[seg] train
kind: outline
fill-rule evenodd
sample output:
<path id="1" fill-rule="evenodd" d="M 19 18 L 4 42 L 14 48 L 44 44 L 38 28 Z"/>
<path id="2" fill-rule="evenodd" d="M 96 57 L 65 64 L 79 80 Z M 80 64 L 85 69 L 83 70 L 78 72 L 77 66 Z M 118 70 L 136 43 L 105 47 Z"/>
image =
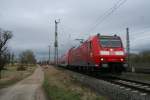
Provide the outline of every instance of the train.
<path id="1" fill-rule="evenodd" d="M 116 35 L 109 36 L 105 35 L 97 34 L 96 35 L 90 36 L 87 40 L 82 43 L 77 47 L 73 47 L 68 50 L 59 60 L 59 65 L 65 67 L 73 69 L 77 69 L 83 71 L 95 71 L 109 73 L 121 73 L 126 70 L 127 65 L 126 61 L 126 57 L 127 57 L 124 49 L 122 41 L 120 37 Z"/>

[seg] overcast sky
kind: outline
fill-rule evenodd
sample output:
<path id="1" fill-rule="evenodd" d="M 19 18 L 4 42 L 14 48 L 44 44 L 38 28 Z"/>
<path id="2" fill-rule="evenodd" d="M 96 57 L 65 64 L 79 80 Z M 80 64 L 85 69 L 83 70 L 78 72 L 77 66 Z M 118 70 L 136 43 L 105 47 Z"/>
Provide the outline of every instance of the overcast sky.
<path id="1" fill-rule="evenodd" d="M 112 13 L 103 20 L 103 15 L 107 14 L 107 11 L 115 5 L 118 1 L 122 2 L 125 0 L 0 0 L 0 27 L 4 29 L 12 31 L 14 36 L 9 45 L 12 50 L 16 52 L 28 49 L 34 50 L 38 56 L 38 57 L 46 59 L 47 56 L 48 46 L 50 43 L 52 51 L 54 50 L 53 46 L 54 38 L 54 19 L 60 19 L 60 22 L 58 26 L 59 32 L 59 49 L 61 53 L 65 52 L 69 48 L 72 46 L 77 45 L 77 41 L 74 40 L 77 38 L 83 38 L 85 39 L 94 34 L 99 33 L 107 35 L 117 34 L 121 37 L 123 41 L 125 46 L 126 27 L 130 27 L 131 51 L 138 51 L 150 49 L 150 15 L 149 11 L 150 7 L 150 0 L 128 0 Z M 96 23 L 96 28 L 95 26 Z"/>

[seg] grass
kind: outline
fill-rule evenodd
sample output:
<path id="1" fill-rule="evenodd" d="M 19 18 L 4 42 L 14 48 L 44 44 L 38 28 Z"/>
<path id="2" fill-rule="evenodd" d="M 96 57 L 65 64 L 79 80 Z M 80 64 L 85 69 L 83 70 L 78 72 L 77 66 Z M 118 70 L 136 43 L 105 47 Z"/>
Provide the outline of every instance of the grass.
<path id="1" fill-rule="evenodd" d="M 10 65 L 6 67 L 7 69 L 8 70 L 3 70 L 2 73 L 2 78 L 0 80 L 0 88 L 2 88 L 7 87 L 14 84 L 19 81 L 32 74 L 36 67 L 35 66 L 31 66 L 33 67 L 28 66 L 27 70 L 23 71 L 17 71 L 17 66 L 15 66 L 17 65 L 13 66 Z"/>
<path id="2" fill-rule="evenodd" d="M 45 90 L 47 95 L 50 100 L 107 100 L 106 97 L 100 96 L 94 91 L 78 82 L 68 74 L 66 72 L 62 70 L 58 70 L 53 67 L 51 67 L 49 68 L 44 70 L 45 74 L 45 79 L 43 84 L 44 90 Z"/>
<path id="3" fill-rule="evenodd" d="M 50 85 L 48 84 L 50 83 L 45 81 L 44 86 L 47 92 L 48 95 L 49 93 L 49 98 L 53 100 L 79 100 L 80 98 L 80 94 L 70 91 L 67 90 L 63 88 L 59 87 L 58 87 L 55 85 Z"/>

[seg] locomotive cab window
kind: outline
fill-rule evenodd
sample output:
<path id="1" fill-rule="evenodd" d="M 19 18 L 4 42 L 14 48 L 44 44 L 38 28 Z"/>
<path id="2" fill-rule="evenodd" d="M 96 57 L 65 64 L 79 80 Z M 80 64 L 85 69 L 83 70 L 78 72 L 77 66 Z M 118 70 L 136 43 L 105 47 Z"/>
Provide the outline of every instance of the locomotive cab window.
<path id="1" fill-rule="evenodd" d="M 100 45 L 103 47 L 112 47 L 117 48 L 118 47 L 122 47 L 122 44 L 120 38 L 116 37 L 100 37 Z"/>

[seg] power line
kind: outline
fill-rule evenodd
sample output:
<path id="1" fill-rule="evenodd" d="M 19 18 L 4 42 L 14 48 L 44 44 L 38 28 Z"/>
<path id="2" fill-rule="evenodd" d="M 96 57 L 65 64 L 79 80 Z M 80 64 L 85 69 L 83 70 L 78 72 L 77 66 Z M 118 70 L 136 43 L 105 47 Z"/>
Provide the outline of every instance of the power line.
<path id="1" fill-rule="evenodd" d="M 114 6 L 112 7 L 105 12 L 97 18 L 94 22 L 95 23 L 97 23 L 101 18 L 102 20 L 102 16 L 103 17 L 108 13 L 114 8 Z M 120 2 L 122 0 L 118 0 L 120 1 L 117 1 L 118 2 L 114 4 L 115 5 L 119 4 L 117 3 Z"/>
<path id="2" fill-rule="evenodd" d="M 117 10 L 126 0 L 124 0 L 124 2 L 121 2 L 122 0 L 117 1 L 117 3 L 114 4 L 115 5 L 108 10 L 102 16 L 98 17 L 98 19 L 95 21 L 97 23 L 94 25 L 94 27 L 92 27 L 90 30 L 91 32 L 94 29 L 98 26 L 98 24 L 102 23 L 109 16 L 116 10 Z M 121 2 L 121 3 L 120 3 Z M 99 21 L 100 20 L 100 21 Z"/>
<path id="3" fill-rule="evenodd" d="M 93 30 L 107 18 L 109 17 L 107 16 L 109 16 L 113 13 L 118 9 L 120 8 L 120 6 L 124 4 L 127 0 L 121 0 L 117 1 L 114 5 L 114 6 L 109 9 L 102 15 L 97 18 L 95 22 L 97 22 L 92 26 L 94 27 L 90 28 L 89 32 L 91 32 Z"/>

